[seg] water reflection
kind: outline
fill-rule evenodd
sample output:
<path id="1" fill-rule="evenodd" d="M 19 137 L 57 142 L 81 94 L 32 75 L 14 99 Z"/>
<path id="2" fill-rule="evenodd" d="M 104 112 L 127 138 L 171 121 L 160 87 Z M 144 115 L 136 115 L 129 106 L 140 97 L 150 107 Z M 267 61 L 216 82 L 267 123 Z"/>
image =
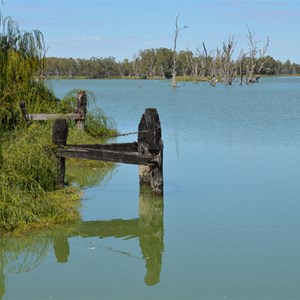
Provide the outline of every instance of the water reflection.
<path id="1" fill-rule="evenodd" d="M 162 254 L 164 250 L 164 242 L 163 235 L 164 237 L 163 222 L 163 201 L 162 197 L 153 197 L 152 192 L 145 187 L 141 188 L 139 200 L 139 219 L 138 223 L 139 231 L 139 237 L 140 247 L 144 258 L 146 262 L 147 273 L 145 277 L 145 283 L 148 285 L 152 285 L 157 284 L 160 280 L 160 275 L 162 264 Z"/>
<path id="2" fill-rule="evenodd" d="M 39 266 L 43 261 L 53 248 L 57 263 L 68 263 L 72 251 L 68 239 L 74 237 L 89 238 L 94 237 L 98 237 L 102 239 L 111 237 L 127 239 L 134 238 L 138 238 L 141 251 L 145 262 L 146 272 L 144 279 L 145 285 L 154 285 L 159 283 L 162 264 L 162 257 L 164 249 L 163 207 L 163 201 L 162 197 L 154 197 L 150 189 L 146 187 L 141 187 L 139 197 L 139 218 L 126 220 L 120 219 L 105 221 L 87 221 L 76 224 L 62 226 L 49 230 L 31 232 L 21 237 L 5 237 L 0 239 L 0 299 L 2 299 L 6 293 L 5 287 L 6 283 L 5 274 L 12 273 L 29 272 Z"/>
<path id="3" fill-rule="evenodd" d="M 106 166 L 101 165 L 100 167 L 93 161 L 85 161 L 85 165 L 76 165 L 73 160 L 70 159 L 66 161 L 67 168 L 66 166 L 66 173 L 67 181 L 76 182 L 77 185 L 82 188 L 92 187 L 93 186 L 106 185 L 111 179 L 117 171 L 117 165 L 112 163 L 106 163 Z"/>

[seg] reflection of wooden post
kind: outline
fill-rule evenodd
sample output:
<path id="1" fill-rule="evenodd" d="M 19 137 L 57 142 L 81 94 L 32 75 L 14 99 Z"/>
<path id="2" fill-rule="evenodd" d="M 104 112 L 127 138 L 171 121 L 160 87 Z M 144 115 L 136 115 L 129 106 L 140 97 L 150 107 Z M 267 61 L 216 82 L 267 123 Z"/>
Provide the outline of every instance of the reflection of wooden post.
<path id="1" fill-rule="evenodd" d="M 77 128 L 83 130 L 84 130 L 84 125 L 86 112 L 87 110 L 86 105 L 87 107 L 87 101 L 86 92 L 84 91 L 79 91 L 78 93 L 77 102 L 77 106 L 75 112 L 75 113 L 79 114 L 79 119 L 77 122 Z"/>
<path id="2" fill-rule="evenodd" d="M 56 119 L 54 123 L 53 128 L 52 143 L 56 145 L 57 146 L 65 146 L 67 141 L 68 129 L 68 125 L 66 120 L 64 119 Z M 59 173 L 57 182 L 58 186 L 62 187 L 64 186 L 65 170 L 65 158 L 63 157 L 58 157 L 57 159 L 58 167 L 58 171 Z"/>
<path id="3" fill-rule="evenodd" d="M 3 299 L 5 298 L 3 298 L 6 293 L 5 280 L 4 269 L 3 271 L 4 266 L 1 266 L 0 269 L 0 300 Z"/>
<path id="4" fill-rule="evenodd" d="M 162 256 L 164 249 L 164 241 L 163 212 L 163 198 L 161 197 L 154 196 L 150 189 L 146 187 L 142 187 L 140 190 L 139 201 L 139 233 L 140 231 L 139 239 L 141 250 L 144 258 L 146 262 L 147 273 L 145 277 L 145 283 L 148 285 L 154 285 L 160 282 L 160 276 L 162 265 Z"/>
<path id="5" fill-rule="evenodd" d="M 158 195 L 163 195 L 163 142 L 161 138 L 161 127 L 160 123 L 159 116 L 156 109 L 152 108 L 147 108 L 144 113 L 139 124 L 138 129 L 138 150 L 139 154 L 144 155 L 152 155 L 153 157 L 152 163 L 149 165 L 141 165 L 139 168 L 139 175 L 140 185 L 146 185 L 151 187 L 153 192 Z"/>
<path id="6" fill-rule="evenodd" d="M 63 236 L 55 236 L 53 239 L 53 247 L 56 258 L 58 263 L 66 263 L 68 262 L 68 258 L 70 254 L 70 247 L 68 242 L 68 238 Z"/>

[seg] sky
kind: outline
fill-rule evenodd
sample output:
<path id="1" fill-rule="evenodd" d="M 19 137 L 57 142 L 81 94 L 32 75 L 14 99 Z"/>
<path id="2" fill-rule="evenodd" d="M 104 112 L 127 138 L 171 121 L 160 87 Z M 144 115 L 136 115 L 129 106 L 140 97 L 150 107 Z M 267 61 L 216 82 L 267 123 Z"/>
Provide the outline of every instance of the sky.
<path id="1" fill-rule="evenodd" d="M 3 0 L 0 9 L 4 17 L 9 16 L 16 20 L 22 30 L 29 31 L 37 29 L 43 33 L 47 50 L 46 56 L 82 58 L 88 59 L 92 57 L 103 58 L 114 57 L 116 61 L 131 60 L 142 50 L 163 47 L 173 49 L 175 33 L 175 21 L 178 16 L 178 28 L 188 27 L 179 31 L 177 42 L 177 51 L 184 50 L 189 50 L 194 53 L 204 43 L 209 51 L 222 47 L 223 43 L 233 37 L 236 43 L 235 52 L 236 57 L 242 49 L 246 53 L 249 49 L 247 37 L 248 30 L 252 31 L 259 49 L 265 45 L 269 36 L 270 42 L 267 53 L 275 59 L 284 62 L 289 59 L 291 62 L 300 63 L 300 0 L 250 0 L 238 1 L 216 0 L 183 0 L 179 1 L 139 0 L 132 1 L 122 0 L 11 0 Z"/>

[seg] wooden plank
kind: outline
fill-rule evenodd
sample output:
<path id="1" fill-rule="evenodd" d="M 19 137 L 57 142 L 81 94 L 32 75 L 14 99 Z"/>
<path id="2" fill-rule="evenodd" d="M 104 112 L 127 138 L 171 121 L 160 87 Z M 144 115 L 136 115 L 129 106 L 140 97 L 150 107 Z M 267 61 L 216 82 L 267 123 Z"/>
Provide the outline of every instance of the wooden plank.
<path id="1" fill-rule="evenodd" d="M 72 158 L 81 158 L 91 160 L 96 160 L 112 162 L 120 163 L 135 164 L 139 165 L 140 164 L 148 164 L 152 162 L 153 156 L 151 155 L 142 155 L 136 152 L 131 152 L 104 150 L 87 148 L 75 147 L 69 147 L 65 148 L 57 148 L 57 154 L 59 157 Z"/>
<path id="2" fill-rule="evenodd" d="M 82 120 L 82 117 L 78 114 L 27 114 L 26 116 L 27 120 L 35 121 L 50 120 L 63 119 L 78 120 Z"/>
<path id="3" fill-rule="evenodd" d="M 74 145 L 70 144 L 66 145 L 69 147 L 77 147 L 93 149 L 104 150 L 117 151 L 134 152 L 138 152 L 138 143 L 136 142 L 132 142 L 134 143 L 120 143 L 100 144 L 78 144 Z"/>

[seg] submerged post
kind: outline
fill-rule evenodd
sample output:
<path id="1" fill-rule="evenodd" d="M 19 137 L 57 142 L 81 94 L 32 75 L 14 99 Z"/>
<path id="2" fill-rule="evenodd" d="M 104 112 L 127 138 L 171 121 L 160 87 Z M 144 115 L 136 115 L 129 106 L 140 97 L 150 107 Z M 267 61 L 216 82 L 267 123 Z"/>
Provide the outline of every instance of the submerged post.
<path id="1" fill-rule="evenodd" d="M 144 155 L 152 155 L 153 159 L 149 165 L 139 165 L 139 175 L 140 185 L 150 186 L 154 194 L 161 195 L 163 194 L 163 142 L 161 138 L 161 126 L 158 113 L 155 108 L 147 108 L 142 116 L 141 120 L 138 127 L 138 150 L 139 154 Z"/>
<path id="2" fill-rule="evenodd" d="M 64 119 L 56 119 L 53 126 L 52 143 L 56 145 L 57 147 L 66 145 L 68 133 L 68 124 L 66 120 Z M 57 157 L 58 172 L 59 172 L 58 178 L 57 182 L 58 186 L 62 187 L 64 186 L 65 172 L 65 158 L 63 157 Z"/>
<path id="3" fill-rule="evenodd" d="M 79 91 L 78 93 L 77 102 L 77 106 L 75 112 L 76 113 L 79 115 L 79 119 L 77 122 L 77 128 L 83 130 L 84 130 L 85 114 L 86 116 L 87 106 L 87 99 L 86 92 L 84 91 Z"/>

